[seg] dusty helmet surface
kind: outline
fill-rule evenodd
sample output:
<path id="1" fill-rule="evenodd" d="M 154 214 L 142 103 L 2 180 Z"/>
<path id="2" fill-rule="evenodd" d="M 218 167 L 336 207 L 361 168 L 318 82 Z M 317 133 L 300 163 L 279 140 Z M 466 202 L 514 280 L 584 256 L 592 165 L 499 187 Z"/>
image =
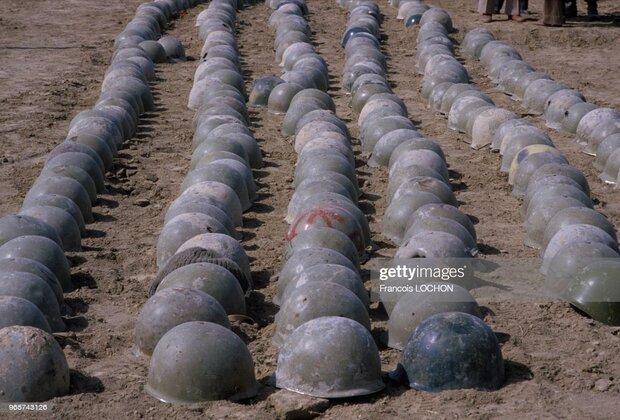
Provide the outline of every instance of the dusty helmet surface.
<path id="1" fill-rule="evenodd" d="M 340 253 L 350 260 L 355 267 L 359 267 L 360 261 L 358 252 L 355 245 L 347 235 L 335 229 L 323 227 L 313 229 L 301 232 L 291 241 L 286 253 L 289 256 L 308 248 L 327 248 Z"/>
<path id="2" fill-rule="evenodd" d="M 423 231 L 408 238 L 400 247 L 396 253 L 395 258 L 470 258 L 471 255 L 464 243 L 456 236 L 442 231 Z"/>
<path id="3" fill-rule="evenodd" d="M 607 232 L 613 239 L 617 240 L 614 225 L 602 214 L 593 209 L 585 207 L 570 207 L 559 211 L 554 215 L 545 228 L 542 243 L 544 249 L 554 235 L 565 226 L 579 224 L 593 225 Z"/>
<path id="4" fill-rule="evenodd" d="M 204 262 L 200 262 L 191 264 L 178 268 L 170 273 L 162 280 L 157 289 L 157 293 L 166 289 L 175 288 L 188 288 L 197 289 L 213 297 L 223 308 L 227 314 L 245 314 L 246 308 L 243 290 L 240 285 L 236 277 L 224 267 L 212 263 Z"/>
<path id="5" fill-rule="evenodd" d="M 52 333 L 50 326 L 43 313 L 39 310 L 35 304 L 23 298 L 15 296 L 0 296 L 0 329 L 12 326 L 26 326 L 35 327 L 48 333 Z"/>
<path id="6" fill-rule="evenodd" d="M 64 291 L 70 290 L 72 286 L 69 269 L 69 263 L 63 252 L 61 247 L 51 240 L 41 236 L 21 236 L 7 242 L 0 247 L 0 258 L 26 258 L 37 261 L 52 271 L 60 283 Z"/>
<path id="7" fill-rule="evenodd" d="M 355 320 L 339 317 L 320 317 L 305 323 L 295 330 L 280 349 L 275 376 L 277 387 L 303 394 L 324 398 L 342 398 L 372 394 L 383 389 L 384 385 L 381 379 L 381 363 L 377 347 L 369 331 Z"/>
<path id="8" fill-rule="evenodd" d="M 434 315 L 421 322 L 409 339 L 404 350 L 401 363 L 410 387 L 421 391 L 434 392 L 451 389 L 465 389 L 494 390 L 500 388 L 504 381 L 504 365 L 499 343 L 493 331 L 479 318 L 469 314 L 457 312 L 448 312 Z"/>
<path id="9" fill-rule="evenodd" d="M 433 315 L 445 312 L 461 312 L 480 317 L 480 312 L 476 301 L 467 290 L 460 286 L 451 284 L 452 290 L 448 292 L 431 291 L 427 292 L 406 293 L 400 297 L 391 311 L 388 323 L 388 347 L 400 350 L 404 349 L 411 335 L 422 321 Z"/>
<path id="10" fill-rule="evenodd" d="M 366 307 L 362 302 L 353 292 L 341 285 L 330 282 L 316 282 L 304 284 L 298 287 L 283 299 L 280 309 L 275 318 L 276 330 L 272 339 L 272 343 L 277 346 L 281 346 L 293 332 L 297 328 L 306 322 L 319 317 L 336 316 L 352 319 L 358 322 L 370 331 L 370 320 Z"/>
<path id="11" fill-rule="evenodd" d="M 0 402 L 33 402 L 44 401 L 67 394 L 69 390 L 69 368 L 63 352 L 53 336 L 38 328 L 27 326 L 13 326 L 0 329 L 0 370 L 4 373 L 0 377 Z"/>
<path id="12" fill-rule="evenodd" d="M 614 259 L 602 259 L 591 263 L 584 267 L 569 287 L 566 298 L 572 304 L 596 320 L 606 324 L 616 326 L 620 325 L 620 290 L 618 280 L 620 277 L 620 259 L 616 258 Z"/>
<path id="13" fill-rule="evenodd" d="M 256 395 L 258 388 L 254 372 L 254 365 L 249 351 L 243 341 L 232 331 L 220 325 L 208 322 L 194 321 L 181 324 L 168 331 L 159 341 L 153 353 L 150 363 L 146 392 L 161 401 L 172 403 L 188 403 L 226 399 L 235 401 L 250 398 Z"/>
<path id="14" fill-rule="evenodd" d="M 174 327 L 186 322 L 199 321 L 212 322 L 230 328 L 226 312 L 216 299 L 201 290 L 186 288 L 172 288 L 162 290 L 151 297 L 140 310 L 134 330 L 135 344 L 144 354 L 151 355 L 157 343 L 165 333 Z"/>

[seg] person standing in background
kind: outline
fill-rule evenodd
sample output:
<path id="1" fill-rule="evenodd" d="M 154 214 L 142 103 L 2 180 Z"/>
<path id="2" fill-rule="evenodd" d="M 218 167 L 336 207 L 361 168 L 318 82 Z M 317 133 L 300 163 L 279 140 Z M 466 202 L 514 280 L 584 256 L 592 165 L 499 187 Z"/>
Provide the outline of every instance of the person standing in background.
<path id="1" fill-rule="evenodd" d="M 564 0 L 544 0 L 543 17 L 543 25 L 548 26 L 561 26 L 565 23 L 564 12 L 564 6 L 565 8 Z"/>
<path id="2" fill-rule="evenodd" d="M 492 15 L 496 9 L 496 0 L 478 0 L 478 12 L 482 14 L 482 21 L 487 23 L 492 21 Z M 520 16 L 520 0 L 505 0 L 505 12 L 509 20 L 513 20 L 521 23 L 524 19 Z"/>

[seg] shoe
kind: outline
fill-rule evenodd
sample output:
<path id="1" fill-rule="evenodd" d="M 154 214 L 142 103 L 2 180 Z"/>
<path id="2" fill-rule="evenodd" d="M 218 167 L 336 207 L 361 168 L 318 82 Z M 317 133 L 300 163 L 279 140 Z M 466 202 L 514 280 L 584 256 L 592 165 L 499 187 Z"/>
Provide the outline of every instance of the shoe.
<path id="1" fill-rule="evenodd" d="M 492 22 L 492 15 L 490 14 L 483 14 L 481 18 L 482 23 L 488 23 Z"/>

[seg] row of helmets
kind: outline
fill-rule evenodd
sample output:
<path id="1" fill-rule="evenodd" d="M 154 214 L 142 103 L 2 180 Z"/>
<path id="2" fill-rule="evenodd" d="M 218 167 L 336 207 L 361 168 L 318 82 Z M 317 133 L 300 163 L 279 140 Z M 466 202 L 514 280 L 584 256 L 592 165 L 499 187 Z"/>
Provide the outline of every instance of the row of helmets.
<path id="1" fill-rule="evenodd" d="M 522 106 L 530 115 L 543 115 L 548 127 L 570 134 L 575 134 L 575 141 L 584 147 L 584 153 L 595 156 L 594 167 L 600 171 L 600 179 L 619 188 L 620 170 L 620 113 L 614 109 L 599 107 L 587 101 L 581 93 L 559 82 L 553 80 L 548 74 L 536 70 L 524 61 L 515 48 L 502 41 L 496 40 L 492 33 L 481 27 L 469 32 L 465 37 L 462 48 L 465 55 L 480 60 L 485 65 L 490 79 L 501 91 L 522 102 Z"/>
<path id="2" fill-rule="evenodd" d="M 274 10 L 269 19 L 269 26 L 274 29 L 276 34 L 274 42 L 275 60 L 283 70 L 281 77 L 269 75 L 255 79 L 248 103 L 253 107 L 266 107 L 270 113 L 279 114 L 287 114 L 285 122 L 282 127 L 282 133 L 289 136 L 294 134 L 295 124 L 293 120 L 309 110 L 322 109 L 322 104 L 318 103 L 327 96 L 324 92 L 329 88 L 328 69 L 325 60 L 317 53 L 310 41 L 311 31 L 305 16 L 308 10 L 304 1 L 277 0 L 270 2 L 270 7 Z M 292 101 L 303 90 L 307 90 L 306 94 L 312 91 L 316 97 L 303 101 Z M 327 103 L 332 109 L 334 104 Z"/>
<path id="3" fill-rule="evenodd" d="M 0 218 L 0 355 L 0 401 L 41 401 L 65 394 L 69 391 L 69 369 L 62 350 L 49 333 L 63 331 L 66 327 L 60 315 L 67 311 L 62 295 L 73 288 L 70 276 L 70 264 L 63 251 L 72 252 L 81 250 L 81 239 L 86 233 L 86 224 L 94 222 L 91 206 L 97 201 L 97 194 L 105 192 L 105 175 L 123 142 L 134 135 L 141 115 L 154 109 L 154 105 L 149 83 L 154 77 L 155 64 L 177 56 L 180 44 L 172 38 L 165 36 L 156 41 L 172 17 L 189 5 L 187 1 L 159 0 L 139 5 L 134 17 L 116 39 L 114 55 L 103 80 L 100 97 L 93 107 L 80 112 L 71 121 L 66 139 L 49 153 L 41 173 L 26 195 L 20 213 Z"/>
<path id="4" fill-rule="evenodd" d="M 452 42 L 449 38 L 447 29 L 442 33 L 427 23 L 419 27 L 417 61 L 418 71 L 424 75 L 422 91 L 432 109 L 448 116 L 448 128 L 465 133 L 473 148 L 479 148 L 489 145 L 491 150 L 499 152 L 502 157 L 500 170 L 508 175 L 508 181 L 513 187 L 513 195 L 523 199 L 523 211 L 527 235 L 525 245 L 540 250 L 543 261 L 541 268 L 548 292 L 575 305 L 599 321 L 614 324 L 620 323 L 620 284 L 612 280 L 620 270 L 620 261 L 615 229 L 609 220 L 594 209 L 585 175 L 570 164 L 560 151 L 555 148 L 547 133 L 509 111 L 495 106 L 492 100 L 475 86 L 468 83 L 469 77 L 464 67 L 454 58 Z M 488 38 L 485 45 L 477 40 L 479 56 L 488 67 L 516 56 L 513 47 L 495 47 Z M 471 36 L 463 45 L 463 49 L 474 48 Z"/>
<path id="5" fill-rule="evenodd" d="M 441 147 L 418 132 L 408 118 L 405 104 L 391 89 L 386 77 L 385 56 L 381 53 L 379 37 L 380 11 L 374 2 L 366 1 L 341 2 L 349 11 L 349 19 L 343 38 L 346 60 L 343 79 L 345 89 L 350 87 L 352 111 L 357 115 L 363 152 L 372 152 L 368 165 L 389 167 L 388 194 L 389 205 L 383 218 L 383 234 L 390 242 L 400 246 L 396 258 L 469 258 L 476 253 L 476 234 L 471 219 L 457 208 L 458 203 L 450 187 L 447 166 Z M 494 333 L 481 319 L 478 304 L 466 289 L 455 284 L 451 293 L 404 293 L 397 297 L 379 295 L 389 316 L 386 346 L 403 351 L 402 360 L 394 376 L 416 389 L 428 391 L 461 388 L 496 389 L 503 383 L 504 373 L 500 348 Z M 425 18 L 433 21 L 444 14 L 431 10 Z M 440 333 L 442 340 L 435 339 Z"/>
<path id="6" fill-rule="evenodd" d="M 235 33 L 236 16 L 238 5 L 236 0 L 214 0 L 197 16 L 196 23 L 200 38 L 204 43 L 187 106 L 195 111 L 194 122 L 193 152 L 189 171 L 181 186 L 181 193 L 168 207 L 157 243 L 157 275 L 151 285 L 149 298 L 140 311 L 134 330 L 136 349 L 150 359 L 146 392 L 162 401 L 172 403 L 189 403 L 221 399 L 238 400 L 255 396 L 258 390 L 251 354 L 242 339 L 232 331 L 229 316 L 246 314 L 246 297 L 252 289 L 249 259 L 239 241 L 241 236 L 236 229 L 242 225 L 242 213 L 250 208 L 257 193 L 251 169 L 262 166 L 261 151 L 250 130 L 244 83 Z"/>
<path id="7" fill-rule="evenodd" d="M 289 72 L 300 72 L 301 80 L 278 84 L 269 96 L 267 106 L 271 112 L 286 112 L 282 126 L 282 134 L 294 137 L 294 147 L 297 157 L 294 179 L 295 191 L 289 203 L 286 219 L 290 226 L 285 239 L 284 263 L 278 276 L 277 291 L 274 301 L 280 308 L 275 317 L 275 332 L 271 342 L 279 349 L 274 384 L 279 388 L 318 397 L 338 398 L 369 394 L 383 389 L 379 351 L 370 333 L 369 297 L 360 275 L 360 262 L 366 258 L 366 250 L 370 245 L 370 231 L 366 217 L 357 205 L 360 194 L 355 167 L 355 160 L 346 124 L 335 115 L 335 103 L 325 91 L 328 86 L 314 86 L 303 82 L 312 78 L 312 72 L 304 73 L 306 69 L 317 66 L 326 81 L 328 76 L 326 64 L 305 36 L 292 41 L 281 55 L 276 47 L 276 59 L 285 69 L 283 80 Z M 306 19 L 307 9 L 304 1 L 272 1 L 274 10 L 268 22 L 276 29 L 276 43 L 282 34 L 299 27 L 310 33 Z M 289 104 L 278 105 L 281 95 L 276 96 L 280 87 L 290 90 L 291 84 L 294 88 Z M 256 92 L 260 81 L 254 84 Z"/>

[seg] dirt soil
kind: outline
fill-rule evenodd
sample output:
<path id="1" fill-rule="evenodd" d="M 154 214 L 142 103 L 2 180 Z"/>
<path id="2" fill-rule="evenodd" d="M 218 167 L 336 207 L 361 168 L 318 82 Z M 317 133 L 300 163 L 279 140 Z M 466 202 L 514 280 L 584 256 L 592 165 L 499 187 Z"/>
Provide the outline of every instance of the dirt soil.
<path id="1" fill-rule="evenodd" d="M 485 321 L 500 335 L 507 371 L 506 385 L 497 392 L 453 391 L 430 395 L 390 383 L 385 391 L 370 397 L 328 402 L 283 393 L 268 385 L 276 364 L 277 351 L 270 343 L 276 306 L 271 304 L 287 226 L 284 220 L 292 189 L 295 155 L 290 141 L 279 133 L 282 118 L 260 110 L 252 113 L 252 128 L 264 154 L 265 166 L 254 173 L 261 191 L 255 206 L 244 215 L 243 244 L 250 257 L 256 289 L 248 299 L 249 314 L 256 322 L 234 325 L 248 344 L 255 361 L 257 378 L 264 386 L 257 397 L 242 404 L 220 401 L 188 407 L 165 405 L 143 392 L 149 361 L 133 355 L 133 325 L 156 270 L 155 244 L 167 206 L 177 195 L 190 161 L 193 114 L 185 107 L 197 61 L 188 62 L 158 65 L 153 89 L 158 109 L 143 119 L 138 133 L 123 149 L 108 177 L 108 191 L 94 208 L 96 220 L 83 242 L 84 251 L 70 255 L 75 291 L 67 294 L 69 332 L 57 334 L 71 368 L 71 394 L 53 400 L 52 416 L 84 418 L 195 417 L 267 418 L 294 416 L 296 403 L 307 416 L 319 414 L 329 418 L 461 417 L 561 417 L 612 418 L 620 412 L 620 328 L 609 327 L 584 317 L 562 302 L 501 302 L 490 305 Z M 0 5 L 0 215 L 18 211 L 24 196 L 41 169 L 47 153 L 64 139 L 71 118 L 82 109 L 94 104 L 112 51 L 113 40 L 133 14 L 139 0 L 33 0 L 29 1 L 3 0 Z M 498 172 L 499 157 L 485 150 L 473 151 L 458 135 L 446 128 L 446 119 L 429 111 L 419 92 L 421 78 L 414 70 L 416 33 L 395 19 L 396 11 L 381 0 L 384 51 L 389 58 L 389 78 L 422 133 L 440 142 L 450 166 L 452 181 L 463 211 L 474 217 L 483 259 L 498 255 L 508 258 L 536 257 L 536 253 L 523 245 L 524 231 L 519 201 L 510 194 L 506 178 Z M 583 93 L 592 103 L 620 108 L 620 29 L 607 19 L 601 22 L 572 21 L 564 28 L 546 28 L 535 22 L 519 23 L 500 21 L 487 26 L 517 47 L 528 62 Z M 348 108 L 348 98 L 339 87 L 345 54 L 338 44 L 347 16 L 332 0 L 309 0 L 310 22 L 317 48 L 328 62 L 337 112 L 357 136 L 356 119 Z M 271 10 L 262 2 L 238 13 L 238 37 L 247 84 L 263 74 L 281 74 L 274 61 L 273 34 L 266 22 Z M 392 255 L 394 251 L 380 236 L 380 221 L 385 209 L 386 171 L 365 166 L 365 157 L 358 154 L 358 171 L 364 193 L 361 206 L 368 215 L 377 249 L 372 258 Z M 620 226 L 620 192 L 599 182 L 590 157 L 579 152 L 570 137 L 545 128 L 559 149 L 588 177 L 597 208 Z M 428 1 L 449 10 L 458 30 L 454 38 L 460 41 L 468 29 L 478 26 L 474 0 Z M 174 21 L 168 32 L 180 38 L 190 57 L 198 57 L 201 46 L 193 20 L 204 6 L 198 6 Z M 464 59 L 473 80 L 500 105 L 521 113 L 519 104 L 494 91 L 478 63 Z M 375 303 L 372 308 L 373 333 L 377 338 L 385 328 L 385 316 Z M 394 368 L 400 357 L 397 351 L 380 348 L 385 373 Z M 616 0 L 599 0 L 600 11 L 607 15 L 620 12 Z M 542 1 L 529 2 L 536 17 L 542 8 Z M 540 118 L 531 119 L 544 128 Z"/>

